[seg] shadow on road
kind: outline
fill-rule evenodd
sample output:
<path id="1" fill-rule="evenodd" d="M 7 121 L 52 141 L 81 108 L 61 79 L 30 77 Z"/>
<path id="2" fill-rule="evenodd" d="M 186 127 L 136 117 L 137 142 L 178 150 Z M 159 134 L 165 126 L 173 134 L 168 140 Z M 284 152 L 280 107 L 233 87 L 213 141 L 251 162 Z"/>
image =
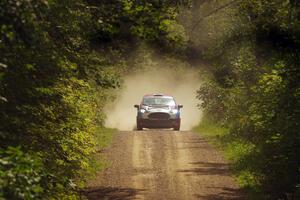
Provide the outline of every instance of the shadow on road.
<path id="1" fill-rule="evenodd" d="M 222 192 L 214 194 L 202 195 L 200 195 L 198 194 L 194 196 L 198 199 L 208 200 L 240 200 L 244 199 L 244 194 L 243 190 L 239 189 L 235 189 L 224 187 L 211 187 L 209 188 L 220 189 L 222 190 Z"/>
<path id="2" fill-rule="evenodd" d="M 109 187 L 93 187 L 85 189 L 81 192 L 83 196 L 84 196 L 89 200 L 125 200 L 134 199 L 135 195 L 136 196 L 141 194 L 146 191 L 142 189 L 125 188 Z"/>
<path id="3" fill-rule="evenodd" d="M 196 139 L 198 138 L 190 140 L 184 141 L 179 142 L 177 143 L 190 144 L 207 144 L 207 141 L 203 139 Z"/>
<path id="4" fill-rule="evenodd" d="M 187 169 L 177 170 L 177 172 L 182 173 L 186 173 L 187 176 L 200 175 L 214 175 L 225 176 L 229 176 L 231 175 L 228 164 L 220 163 L 199 162 L 198 162 L 194 162 L 189 164 L 197 165 L 198 166 L 193 168 Z"/>
<path id="5" fill-rule="evenodd" d="M 193 167 L 189 169 L 185 169 L 179 170 L 176 172 L 183 173 L 187 176 L 203 176 L 208 175 L 219 176 L 220 180 L 222 179 L 221 177 L 231 176 L 230 168 L 228 164 L 227 163 L 209 162 L 197 161 L 199 162 L 192 162 L 190 163 Z M 210 186 L 206 187 L 210 192 L 210 190 L 215 191 L 215 192 L 211 194 L 196 194 L 194 195 L 196 199 L 211 200 L 240 200 L 244 199 L 244 194 L 243 190 L 239 189 L 235 189 L 227 187 L 208 187 Z"/>

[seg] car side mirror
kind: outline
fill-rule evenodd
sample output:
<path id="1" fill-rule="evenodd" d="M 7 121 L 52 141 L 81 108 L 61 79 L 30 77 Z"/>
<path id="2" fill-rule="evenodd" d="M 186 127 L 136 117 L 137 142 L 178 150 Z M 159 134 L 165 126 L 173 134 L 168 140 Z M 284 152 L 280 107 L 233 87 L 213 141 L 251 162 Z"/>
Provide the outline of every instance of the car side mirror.
<path id="1" fill-rule="evenodd" d="M 139 109 L 139 105 L 135 104 L 137 105 L 134 105 L 135 108 Z"/>
<path id="2" fill-rule="evenodd" d="M 179 109 L 183 108 L 183 105 L 178 105 L 178 109 Z"/>

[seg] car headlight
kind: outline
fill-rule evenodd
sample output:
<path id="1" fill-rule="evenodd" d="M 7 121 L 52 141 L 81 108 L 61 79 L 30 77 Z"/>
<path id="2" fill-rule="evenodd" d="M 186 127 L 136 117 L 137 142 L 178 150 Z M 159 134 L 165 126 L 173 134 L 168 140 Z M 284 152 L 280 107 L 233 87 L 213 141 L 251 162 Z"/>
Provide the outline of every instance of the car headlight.
<path id="1" fill-rule="evenodd" d="M 146 105 L 142 105 L 141 108 L 142 109 L 146 110 L 146 111 L 150 108 Z"/>
<path id="2" fill-rule="evenodd" d="M 142 113 L 145 113 L 147 111 L 144 109 L 140 109 L 141 114 Z"/>
<path id="3" fill-rule="evenodd" d="M 175 109 L 171 111 L 173 112 L 171 113 L 177 114 L 179 112 L 177 111 L 179 110 Z"/>

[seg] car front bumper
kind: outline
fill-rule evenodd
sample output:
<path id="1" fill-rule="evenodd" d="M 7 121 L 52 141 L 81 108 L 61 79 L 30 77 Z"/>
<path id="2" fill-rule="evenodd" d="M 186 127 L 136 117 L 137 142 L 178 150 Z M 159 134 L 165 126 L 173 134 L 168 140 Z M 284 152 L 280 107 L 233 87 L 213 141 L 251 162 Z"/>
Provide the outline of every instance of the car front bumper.
<path id="1" fill-rule="evenodd" d="M 138 123 L 140 127 L 149 128 L 170 128 L 179 127 L 181 119 L 180 118 L 174 119 L 149 119 L 137 118 L 137 123 Z"/>

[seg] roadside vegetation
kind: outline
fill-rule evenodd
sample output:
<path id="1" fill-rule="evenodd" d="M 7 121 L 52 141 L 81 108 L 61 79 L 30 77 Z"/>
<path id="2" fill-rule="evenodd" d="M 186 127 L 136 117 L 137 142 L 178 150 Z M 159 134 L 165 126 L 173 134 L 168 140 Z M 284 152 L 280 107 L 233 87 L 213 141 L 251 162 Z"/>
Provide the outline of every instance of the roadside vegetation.
<path id="1" fill-rule="evenodd" d="M 0 120 L 0 199 L 79 199 L 78 190 L 84 186 L 85 179 L 99 166 L 93 155 L 109 143 L 113 130 L 108 130 L 103 126 L 105 118 L 104 109 L 106 103 L 114 100 L 114 88 L 118 88 L 121 84 L 121 78 L 123 74 L 130 73 L 130 53 L 138 46 L 143 43 L 159 45 L 166 51 L 170 49 L 180 49 L 184 41 L 180 33 L 172 32 L 177 25 L 175 19 L 179 4 L 184 6 L 184 1 L 175 1 L 165 2 L 157 1 L 107 0 L 103 1 L 85 0 L 72 1 L 68 0 L 40 0 L 36 1 L 10 0 L 2 0 L 0 6 Z"/>
<path id="2" fill-rule="evenodd" d="M 246 159 L 249 152 L 253 151 L 254 145 L 246 141 L 242 141 L 241 139 L 230 134 L 230 129 L 223 125 L 212 119 L 208 119 L 207 114 L 204 119 L 197 126 L 193 128 L 193 132 L 194 131 L 206 139 L 214 146 L 220 150 L 224 154 L 224 158 L 229 162 L 230 169 L 232 170 L 239 185 L 244 191 L 245 198 L 250 200 L 257 199 L 267 199 L 263 193 L 258 183 L 255 179 L 250 170 L 248 170 L 247 166 L 252 165 L 253 160 L 249 159 Z"/>
<path id="3" fill-rule="evenodd" d="M 300 136 L 299 132 L 300 112 L 300 72 L 299 63 L 300 53 L 299 49 L 300 45 L 300 23 L 299 19 L 300 13 L 299 1 L 247 0 L 245 1 L 232 1 L 220 11 L 216 12 L 198 23 L 198 28 L 211 25 L 210 43 L 203 41 L 196 41 L 194 45 L 198 47 L 203 54 L 203 58 L 212 66 L 207 71 L 207 79 L 198 91 L 196 96 L 200 100 L 200 106 L 204 111 L 204 120 L 197 129 L 205 134 L 207 133 L 222 145 L 237 175 L 239 182 L 245 187 L 263 195 L 260 199 L 299 199 L 300 188 Z M 220 6 L 225 5 L 230 1 L 221 1 Z M 209 6 L 201 4 L 199 9 Z"/>
<path id="4" fill-rule="evenodd" d="M 298 0 L 218 0 L 211 1 L 201 0 L 145 0 L 141 1 L 129 0 L 37 0 L 1 0 L 0 5 L 0 179 L 0 199 L 79 199 L 78 190 L 84 186 L 85 179 L 99 167 L 93 156 L 104 146 L 108 144 L 113 131 L 104 127 L 105 116 L 104 106 L 116 98 L 116 88 L 122 87 L 122 77 L 135 71 L 139 64 L 148 59 L 136 57 L 137 53 L 147 56 L 150 48 L 159 58 L 175 57 L 184 61 L 189 66 L 200 70 L 206 78 L 197 92 L 197 97 L 204 112 L 203 122 L 198 128 L 200 132 L 218 134 L 213 137 L 228 149 L 228 154 L 241 184 L 245 187 L 262 194 L 267 199 L 298 199 L 300 191 L 300 80 L 300 5 Z"/>

